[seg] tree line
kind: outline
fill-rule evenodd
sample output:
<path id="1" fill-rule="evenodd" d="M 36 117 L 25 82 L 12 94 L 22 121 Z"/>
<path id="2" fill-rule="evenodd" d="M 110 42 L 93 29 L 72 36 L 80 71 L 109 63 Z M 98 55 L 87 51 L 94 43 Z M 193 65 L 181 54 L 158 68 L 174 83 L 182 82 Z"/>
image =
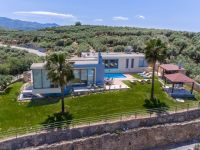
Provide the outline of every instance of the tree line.
<path id="1" fill-rule="evenodd" d="M 168 48 L 166 54 L 167 58 L 167 62 L 179 63 L 188 70 L 187 74 L 195 79 L 200 82 L 200 71 L 199 67 L 200 59 L 200 33 L 176 31 L 169 30 L 151 29 L 140 28 L 126 27 L 115 27 L 103 26 L 81 25 L 75 26 L 67 26 L 51 28 L 35 31 L 18 31 L 0 30 L 0 41 L 9 44 L 18 44 L 16 45 L 32 44 L 38 47 L 44 48 L 48 51 L 61 51 L 79 54 L 77 53 L 93 50 L 111 51 L 118 52 L 124 51 L 127 46 L 131 46 L 135 52 L 145 52 L 145 45 L 148 40 L 158 38 L 162 40 L 166 44 Z M 192 67 L 189 66 L 192 65 Z"/>
<path id="2" fill-rule="evenodd" d="M 8 47 L 0 47 L 0 90 L 4 89 L 6 87 L 7 83 L 10 83 L 12 79 L 12 77 L 16 75 L 21 74 L 25 71 L 29 70 L 32 63 L 42 61 L 42 58 L 40 58 L 37 56 L 33 54 L 28 53 L 28 52 L 15 49 Z"/>

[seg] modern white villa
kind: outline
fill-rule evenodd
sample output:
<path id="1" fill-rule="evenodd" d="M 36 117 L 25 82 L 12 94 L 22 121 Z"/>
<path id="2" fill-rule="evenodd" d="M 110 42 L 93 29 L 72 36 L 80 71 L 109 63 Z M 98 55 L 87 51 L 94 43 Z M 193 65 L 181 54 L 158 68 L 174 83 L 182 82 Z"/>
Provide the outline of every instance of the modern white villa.
<path id="1" fill-rule="evenodd" d="M 69 87 L 87 87 L 93 85 L 97 86 L 98 87 L 104 87 L 105 78 L 108 78 L 107 74 L 108 76 L 109 74 L 109 78 L 116 78 L 116 74 L 123 76 L 124 73 L 134 73 L 143 72 L 148 67 L 144 54 L 138 53 L 103 53 L 97 52 L 99 53 L 82 53 L 81 57 L 79 57 L 75 56 L 68 60 L 73 63 L 73 67 L 75 79 L 68 85 L 66 85 L 66 94 Z M 25 88 L 22 92 L 22 94 L 35 94 L 33 95 L 42 94 L 56 94 L 61 93 L 61 91 L 59 87 L 51 83 L 47 76 L 47 72 L 45 69 L 45 63 L 34 63 L 31 67 L 32 72 L 31 79 L 32 82 L 30 87 L 29 88 Z"/>
<path id="2" fill-rule="evenodd" d="M 103 60 L 103 61 L 105 68 L 105 73 L 136 73 L 143 72 L 148 66 L 147 62 L 146 62 L 144 54 L 140 53 L 132 53 L 114 52 L 103 52 L 105 53 L 101 53 Z M 85 59 L 97 57 L 97 53 L 82 53 L 82 58 Z"/>

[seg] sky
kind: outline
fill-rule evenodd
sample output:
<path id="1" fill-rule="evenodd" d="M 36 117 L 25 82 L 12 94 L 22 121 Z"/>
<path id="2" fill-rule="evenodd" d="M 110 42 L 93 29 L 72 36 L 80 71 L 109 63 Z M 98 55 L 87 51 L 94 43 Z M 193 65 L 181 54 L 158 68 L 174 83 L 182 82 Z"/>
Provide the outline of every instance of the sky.
<path id="1" fill-rule="evenodd" d="M 0 0 L 0 16 L 14 19 L 18 19 L 27 21 L 31 21 L 43 23 L 56 23 L 60 25 L 69 25 L 73 24 L 77 21 L 81 21 L 82 24 L 107 25 L 112 26 L 129 26 L 134 27 L 157 28 L 161 28 L 168 29 L 189 31 L 200 32 L 200 0 L 97 0 L 31 0 Z"/>

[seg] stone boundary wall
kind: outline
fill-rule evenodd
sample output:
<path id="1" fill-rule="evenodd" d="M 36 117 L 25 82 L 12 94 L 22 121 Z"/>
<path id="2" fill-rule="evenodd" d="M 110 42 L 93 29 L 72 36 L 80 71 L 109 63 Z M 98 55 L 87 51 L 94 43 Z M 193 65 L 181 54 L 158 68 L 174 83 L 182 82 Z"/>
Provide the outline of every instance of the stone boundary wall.
<path id="1" fill-rule="evenodd" d="M 123 131 L 127 131 L 133 129 L 144 127 L 151 127 L 156 125 L 160 125 L 170 123 L 179 123 L 181 122 L 194 120 L 200 118 L 200 110 L 198 109 L 199 110 L 194 110 L 178 113 L 164 115 L 160 115 L 157 117 L 146 118 L 129 120 L 127 121 L 120 121 L 111 123 L 107 123 L 95 125 L 76 128 L 70 129 L 53 131 L 40 133 L 38 134 L 34 134 L 16 138 L 0 141 L 0 149 L 7 149 L 5 150 L 14 149 L 18 149 L 30 147 L 36 147 L 47 144 L 52 144 L 64 141 L 68 141 L 77 139 L 86 138 L 98 135 L 102 135 L 106 133 L 110 133 L 110 134 Z"/>
<path id="2" fill-rule="evenodd" d="M 40 147 L 34 148 L 34 150 L 64 150 L 62 149 L 69 150 L 147 150 L 155 148 L 164 149 L 170 145 L 173 145 L 178 143 L 182 143 L 190 141 L 199 141 L 200 139 L 200 120 L 196 121 L 176 124 L 170 124 L 162 125 L 151 127 L 146 127 L 135 129 L 129 130 L 125 132 L 113 133 L 109 133 L 97 136 L 90 137 L 88 138 L 70 141 L 63 142 L 51 145 L 44 145 Z"/>

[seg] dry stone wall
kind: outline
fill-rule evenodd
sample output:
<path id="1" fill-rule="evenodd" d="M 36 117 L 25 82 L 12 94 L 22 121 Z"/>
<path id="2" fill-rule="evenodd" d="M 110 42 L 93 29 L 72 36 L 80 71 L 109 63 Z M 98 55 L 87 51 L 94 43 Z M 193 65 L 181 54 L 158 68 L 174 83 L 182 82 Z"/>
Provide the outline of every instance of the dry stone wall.
<path id="1" fill-rule="evenodd" d="M 145 150 L 153 148 L 157 148 L 164 149 L 162 148 L 168 145 L 174 145 L 172 144 L 187 142 L 193 140 L 199 141 L 200 137 L 200 121 L 195 121 L 193 122 L 182 123 L 176 124 L 172 124 L 162 125 L 151 127 L 147 127 L 129 130 L 129 131 L 117 133 L 109 133 L 84 139 L 65 142 L 54 144 L 56 145 L 42 146 L 34 149 L 37 150 L 64 150 L 62 149 L 69 150 Z"/>
<path id="2" fill-rule="evenodd" d="M 143 127 L 151 127 L 157 125 L 161 125 L 171 123 L 177 123 L 186 121 L 190 121 L 196 119 L 200 119 L 200 110 L 191 110 L 191 111 L 173 114 L 160 115 L 157 117 L 137 119 L 130 120 L 126 121 L 122 121 L 111 123 L 102 124 L 82 127 L 57 131 L 45 132 L 38 134 L 29 135 L 17 138 L 9 139 L 4 141 L 0 141 L 0 149 L 18 149 L 30 147 L 37 147 L 45 144 L 49 145 L 57 143 L 64 141 L 70 141 L 87 138 L 86 142 L 91 142 L 92 144 L 92 139 L 95 141 L 99 139 L 99 145 L 105 145 L 105 143 L 109 145 L 113 142 L 113 138 L 119 139 L 120 143 L 120 136 L 122 141 L 128 135 L 127 139 L 133 131 L 131 130 Z M 146 136 L 151 133 L 151 129 L 145 134 L 146 129 L 139 132 L 138 133 L 134 130 L 134 138 L 130 137 L 134 141 L 147 140 L 151 139 L 151 136 Z M 168 135 L 164 136 L 157 136 L 158 140 L 161 138 L 169 139 Z M 175 132 L 169 128 L 168 131 L 171 132 Z M 71 145 L 77 144 L 72 142 Z M 90 138 L 96 136 L 98 138 Z M 106 137 L 110 137 L 107 141 Z M 189 134 L 189 132 L 183 132 Z M 123 133 L 121 134 L 115 134 L 117 133 Z M 195 135 L 192 132 L 191 135 Z M 70 144 L 69 144 L 65 146 L 70 146 Z M 157 133 L 158 134 L 161 134 L 161 132 Z M 199 123 L 197 125 L 199 128 Z M 154 133 L 151 135 L 156 134 L 156 133 Z M 142 134 L 147 135 L 143 136 Z M 153 133 L 153 127 L 152 130 Z"/>

